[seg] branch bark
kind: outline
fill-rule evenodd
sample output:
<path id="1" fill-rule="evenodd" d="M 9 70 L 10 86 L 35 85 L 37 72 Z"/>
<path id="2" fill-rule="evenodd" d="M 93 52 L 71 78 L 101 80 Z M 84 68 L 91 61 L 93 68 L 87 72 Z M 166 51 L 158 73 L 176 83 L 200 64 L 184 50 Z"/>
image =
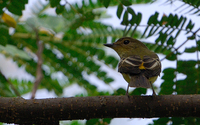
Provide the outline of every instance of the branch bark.
<path id="1" fill-rule="evenodd" d="M 10 98 L 0 97 L 0 122 L 13 123 L 39 123 L 39 124 L 51 121 L 66 120 L 84 119 L 99 118 L 143 118 L 166 117 L 200 117 L 200 95 L 164 95 L 162 96 L 132 96 L 128 97 L 126 96 L 109 96 L 87 97 L 79 97 L 63 98 L 41 99 L 34 99 L 26 100 L 22 98 Z"/>

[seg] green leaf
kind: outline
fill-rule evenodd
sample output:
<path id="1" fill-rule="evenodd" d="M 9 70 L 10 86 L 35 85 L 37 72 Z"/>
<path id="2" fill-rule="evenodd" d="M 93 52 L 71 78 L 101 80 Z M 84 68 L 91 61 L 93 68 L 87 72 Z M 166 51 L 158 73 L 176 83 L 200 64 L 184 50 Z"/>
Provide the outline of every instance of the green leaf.
<path id="1" fill-rule="evenodd" d="M 196 47 L 192 47 L 190 48 L 185 48 L 184 52 L 189 53 L 193 53 L 198 49 Z"/>
<path id="2" fill-rule="evenodd" d="M 63 88 L 59 83 L 57 79 L 52 79 L 50 75 L 46 74 L 45 75 L 45 79 L 42 80 L 41 85 L 42 86 L 45 88 L 49 91 L 55 90 L 54 91 L 57 95 L 61 95 L 63 92 Z"/>
<path id="3" fill-rule="evenodd" d="M 18 9 L 18 8 L 11 4 L 11 5 L 6 8 L 12 13 L 20 16 L 22 15 L 22 10 Z"/>
<path id="4" fill-rule="evenodd" d="M 1 71 L 0 73 L 0 96 L 6 97 L 15 96 L 12 92 L 10 88 L 9 84 L 5 76 L 4 77 L 4 73 L 3 75 Z"/>
<path id="5" fill-rule="evenodd" d="M 189 67 L 187 68 L 191 67 L 189 68 L 194 67 L 195 67 L 195 66 L 197 63 L 197 61 L 192 60 L 184 61 L 180 60 L 176 63 L 178 63 L 178 66 L 183 67 Z"/>
<path id="6" fill-rule="evenodd" d="M 168 36 L 167 34 L 160 32 L 159 36 L 156 40 L 156 44 L 157 43 L 161 42 L 161 46 L 162 45 L 165 43 Z"/>
<path id="7" fill-rule="evenodd" d="M 106 78 L 105 77 L 104 82 L 108 84 L 114 81 L 114 79 L 112 78 Z"/>
<path id="8" fill-rule="evenodd" d="M 0 45 L 0 52 L 3 52 L 4 54 L 8 54 L 14 57 L 17 57 L 22 58 L 28 60 L 32 59 L 26 54 L 28 53 L 23 52 L 25 51 L 20 50 L 17 48 L 15 47 L 17 46 L 9 45 L 7 44 L 5 47 Z"/>
<path id="9" fill-rule="evenodd" d="M 171 35 L 170 37 L 167 41 L 167 45 L 169 46 L 170 45 L 174 45 L 174 39 Z"/>
<path id="10" fill-rule="evenodd" d="M 196 124 L 200 124 L 200 118 L 196 118 Z"/>
<path id="11" fill-rule="evenodd" d="M 72 23 L 70 28 L 74 30 L 75 29 L 79 28 L 82 24 L 84 19 L 80 18 L 76 18 L 78 19 L 75 19 Z"/>
<path id="12" fill-rule="evenodd" d="M 168 124 L 168 123 L 170 120 L 170 118 L 166 117 L 164 118 L 160 118 L 156 120 L 153 120 L 154 124 L 155 125 L 159 125 L 164 124 L 162 125 L 167 124 Z"/>
<path id="13" fill-rule="evenodd" d="M 113 60 L 114 60 L 116 59 L 112 56 L 108 56 L 105 60 L 106 65 L 107 64 L 111 64 Z"/>
<path id="14" fill-rule="evenodd" d="M 184 121 L 185 125 L 189 125 L 196 124 L 196 118 L 191 117 L 188 117 L 184 118 Z"/>
<path id="15" fill-rule="evenodd" d="M 191 20 L 190 20 L 187 26 L 186 25 L 186 29 L 192 30 L 194 26 L 194 25 Z"/>
<path id="16" fill-rule="evenodd" d="M 137 16 L 136 24 L 139 25 L 142 19 L 142 14 L 139 12 Z"/>
<path id="17" fill-rule="evenodd" d="M 171 80 L 172 82 L 174 77 L 175 79 L 175 69 L 173 68 L 168 68 L 163 70 L 164 76 L 161 78 L 165 80 Z"/>
<path id="18" fill-rule="evenodd" d="M 1 16 L 4 12 L 0 7 L 0 14 Z"/>
<path id="19" fill-rule="evenodd" d="M 95 118 L 97 119 L 93 119 L 87 120 L 86 125 L 94 125 L 98 123 L 99 123 L 99 119 Z"/>
<path id="20" fill-rule="evenodd" d="M 154 12 L 156 13 L 150 17 L 147 24 L 149 25 L 154 24 L 158 23 L 157 22 L 157 20 L 159 13 L 158 12 Z"/>
<path id="21" fill-rule="evenodd" d="M 113 95 L 125 95 L 126 94 L 126 90 L 122 89 L 124 88 L 120 88 L 114 92 Z M 128 85 L 128 84 L 127 83 L 127 85 Z"/>
<path id="22" fill-rule="evenodd" d="M 146 33 L 149 28 L 149 26 L 147 26 L 145 30 L 141 36 L 142 39 L 144 37 Z"/>
<path id="23" fill-rule="evenodd" d="M 97 76 L 100 77 L 105 77 L 107 73 L 103 71 L 98 71 L 97 74 L 98 72 Z"/>
<path id="24" fill-rule="evenodd" d="M 161 40 L 161 45 L 163 45 L 165 43 L 168 36 L 167 34 L 160 34 Z"/>
<path id="25" fill-rule="evenodd" d="M 129 21 L 128 20 L 128 13 L 129 12 L 125 11 L 122 22 L 120 23 L 123 25 L 128 25 Z"/>
<path id="26" fill-rule="evenodd" d="M 161 85 L 160 87 L 161 89 L 159 93 L 159 95 L 171 95 L 174 91 L 173 87 L 175 83 L 174 84 L 173 80 L 169 80 L 169 81 L 165 79 L 165 80 Z M 166 74 L 169 75 L 170 75 L 171 74 Z M 171 76 L 169 76 L 169 77 L 170 77 Z"/>
<path id="27" fill-rule="evenodd" d="M 56 9 L 56 13 L 59 14 L 61 14 L 64 10 L 65 9 L 65 5 L 59 5 L 61 4 L 57 5 Z"/>
<path id="28" fill-rule="evenodd" d="M 137 16 L 136 15 L 133 9 L 129 7 L 127 7 L 127 11 L 133 16 Z"/>
<path id="29" fill-rule="evenodd" d="M 197 85 L 194 84 L 194 80 L 190 81 L 192 80 L 188 80 L 187 78 L 184 80 L 178 80 L 176 83 L 176 90 L 177 94 L 196 94 L 197 89 Z"/>
<path id="30" fill-rule="evenodd" d="M 121 4 L 119 4 L 117 10 L 117 16 L 120 20 L 121 15 L 123 11 L 123 5 Z"/>
<path id="31" fill-rule="evenodd" d="M 107 8 L 109 5 L 111 0 L 103 0 L 103 5 Z"/>
<path id="32" fill-rule="evenodd" d="M 175 81 L 173 81 L 176 76 L 175 73 L 175 69 L 173 68 L 168 68 L 163 70 L 164 76 L 163 74 L 162 78 L 164 81 L 161 85 L 161 87 L 160 85 L 161 91 L 158 93 L 161 95 L 169 95 L 173 93 L 174 91 L 173 87 L 175 83 L 173 82 Z"/>
<path id="33" fill-rule="evenodd" d="M 173 123 L 173 125 L 179 125 L 184 124 L 184 118 L 180 117 L 172 117 L 171 120 Z"/>
<path id="34" fill-rule="evenodd" d="M 91 11 L 88 12 L 83 15 L 87 18 L 85 18 L 86 21 L 93 20 L 95 18 L 95 14 Z"/>
<path id="35" fill-rule="evenodd" d="M 0 35 L 0 41 L 1 39 L 0 45 L 5 46 L 7 43 L 7 37 L 3 36 Z"/>
<path id="36" fill-rule="evenodd" d="M 192 69 L 194 68 L 197 63 L 197 61 L 191 60 L 185 61 L 179 60 L 178 62 L 177 60 L 177 65 L 178 67 L 177 68 L 178 72 L 186 74 L 190 73 L 188 74 L 193 74 L 194 71 Z"/>
<path id="37" fill-rule="evenodd" d="M 2 83 L 6 83 L 7 81 L 6 77 L 1 73 L 3 72 L 0 72 L 0 82 Z"/>
<path id="38" fill-rule="evenodd" d="M 20 0 L 18 1 L 24 4 L 27 4 L 28 2 L 28 0 Z"/>
<path id="39" fill-rule="evenodd" d="M 129 6 L 133 4 L 128 0 L 121 0 L 121 3 L 126 6 Z"/>
<path id="40" fill-rule="evenodd" d="M 173 54 L 175 53 L 169 55 L 165 58 L 171 61 L 173 61 L 177 59 L 177 54 Z"/>
<path id="41" fill-rule="evenodd" d="M 19 1 L 21 0 L 17 1 L 19 0 L 13 0 L 12 3 L 12 5 L 16 6 L 19 10 L 24 10 L 25 8 L 25 3 L 21 2 Z"/>
<path id="42" fill-rule="evenodd" d="M 146 88 L 135 88 L 137 89 L 133 89 L 135 90 L 131 92 L 130 95 L 137 95 L 146 94 L 147 90 Z"/>
<path id="43" fill-rule="evenodd" d="M 130 24 L 133 25 L 134 25 L 137 19 L 137 17 L 133 9 L 129 7 L 127 7 L 128 14 L 129 12 L 132 16 L 131 21 L 130 19 Z"/>
<path id="44" fill-rule="evenodd" d="M 60 4 L 60 1 L 62 0 L 49 0 L 50 2 L 51 7 L 55 7 Z"/>
<path id="45" fill-rule="evenodd" d="M 153 51 L 158 52 L 162 52 L 162 46 L 159 46 Z"/>
<path id="46" fill-rule="evenodd" d="M 0 35 L 1 33 L 0 38 L 1 41 L 0 44 L 1 45 L 5 46 L 7 43 L 9 36 L 9 34 L 8 27 L 4 26 L 5 25 L 0 25 Z"/>
<path id="47" fill-rule="evenodd" d="M 105 125 L 109 125 L 112 119 L 110 118 L 104 118 L 103 120 L 103 124 Z"/>

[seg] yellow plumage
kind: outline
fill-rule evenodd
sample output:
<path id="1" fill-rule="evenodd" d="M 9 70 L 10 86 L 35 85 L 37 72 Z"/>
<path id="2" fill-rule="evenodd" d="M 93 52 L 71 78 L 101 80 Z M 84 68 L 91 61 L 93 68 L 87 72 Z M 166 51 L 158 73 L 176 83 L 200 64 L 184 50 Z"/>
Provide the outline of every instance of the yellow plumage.
<path id="1" fill-rule="evenodd" d="M 139 69 L 144 69 L 146 68 L 142 65 L 145 63 L 141 62 L 143 63 L 139 66 Z"/>
<path id="2" fill-rule="evenodd" d="M 125 37 L 118 40 L 118 41 L 112 44 L 104 44 L 104 45 L 113 49 L 117 52 L 120 57 L 120 62 L 118 67 L 118 71 L 123 74 L 124 79 L 128 82 L 127 93 L 128 95 L 128 90 L 129 86 L 132 87 L 139 87 L 148 88 L 152 87 L 153 91 L 153 94 L 155 94 L 152 84 L 154 83 L 161 71 L 161 64 L 157 54 L 156 54 L 148 49 L 143 43 L 137 40 L 130 37 Z"/>

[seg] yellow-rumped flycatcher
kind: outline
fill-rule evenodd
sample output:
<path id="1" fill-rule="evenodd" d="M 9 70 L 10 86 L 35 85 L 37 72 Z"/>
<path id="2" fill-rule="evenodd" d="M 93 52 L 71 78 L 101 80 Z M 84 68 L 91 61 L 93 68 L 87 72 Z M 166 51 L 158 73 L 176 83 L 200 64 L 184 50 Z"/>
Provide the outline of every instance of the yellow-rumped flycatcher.
<path id="1" fill-rule="evenodd" d="M 161 70 L 161 63 L 156 53 L 153 52 L 148 49 L 143 43 L 138 40 L 134 39 L 130 37 L 125 37 L 121 38 L 117 41 L 111 44 L 104 44 L 104 45 L 113 49 L 117 52 L 120 57 L 120 61 L 118 67 L 118 72 L 119 72 L 123 75 L 124 79 L 128 82 L 128 85 L 126 94 L 128 95 L 128 91 L 129 87 L 137 87 L 148 88 L 152 87 L 153 93 L 153 95 L 156 95 L 152 85 L 160 74 Z"/>

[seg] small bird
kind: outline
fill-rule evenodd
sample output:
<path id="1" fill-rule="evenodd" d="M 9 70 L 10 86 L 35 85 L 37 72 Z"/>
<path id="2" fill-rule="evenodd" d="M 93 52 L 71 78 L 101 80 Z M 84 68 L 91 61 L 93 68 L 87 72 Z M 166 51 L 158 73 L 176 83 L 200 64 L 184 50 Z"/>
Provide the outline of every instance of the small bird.
<path id="1" fill-rule="evenodd" d="M 134 39 L 130 37 L 124 37 L 111 44 L 104 44 L 104 45 L 113 49 L 117 52 L 120 57 L 120 61 L 118 67 L 118 72 L 119 72 L 123 75 L 124 79 L 128 82 L 128 86 L 127 88 L 126 95 L 129 95 L 128 92 L 129 87 L 136 87 L 149 88 L 151 87 L 153 91 L 153 94 L 151 95 L 156 95 L 152 85 L 160 74 L 161 70 L 161 63 L 157 54 L 149 50 L 143 43 L 138 40 Z"/>

